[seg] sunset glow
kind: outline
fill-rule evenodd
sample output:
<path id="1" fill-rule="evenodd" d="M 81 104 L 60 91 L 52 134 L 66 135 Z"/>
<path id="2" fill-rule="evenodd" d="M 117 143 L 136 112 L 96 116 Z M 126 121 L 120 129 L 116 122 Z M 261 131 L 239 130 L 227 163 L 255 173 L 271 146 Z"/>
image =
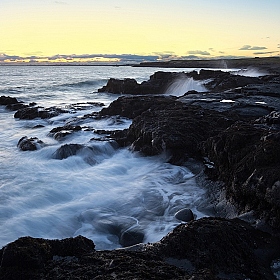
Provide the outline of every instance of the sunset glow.
<path id="1" fill-rule="evenodd" d="M 179 58 L 187 59 L 200 58 L 272 56 L 280 56 L 280 35 L 279 31 L 280 21 L 279 13 L 280 9 L 280 1 L 276 0 L 263 1 L 259 0 L 238 1 L 201 0 L 195 1 L 185 0 L 163 1 L 155 0 L 144 0 L 140 2 L 135 0 L 108 0 L 104 1 L 74 0 L 55 1 L 51 0 L 42 1 L 20 0 L 1 0 L 0 7 L 1 26 L 0 33 L 1 40 L 0 47 L 0 63 L 40 62 L 49 63 L 58 62 L 67 63 L 79 62 L 83 63 L 100 62 L 134 62 Z M 128 55 L 133 56 L 129 60 Z"/>

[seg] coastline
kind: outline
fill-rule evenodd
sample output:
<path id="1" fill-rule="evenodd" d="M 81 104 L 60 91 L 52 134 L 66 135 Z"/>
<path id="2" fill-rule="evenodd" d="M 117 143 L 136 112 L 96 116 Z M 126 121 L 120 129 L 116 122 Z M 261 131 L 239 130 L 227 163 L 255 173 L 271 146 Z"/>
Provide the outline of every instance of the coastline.
<path id="1" fill-rule="evenodd" d="M 145 155 L 151 155 L 159 153 L 166 149 L 173 154 L 169 161 L 174 164 L 187 164 L 187 160 L 194 158 L 204 167 L 203 175 L 198 175 L 200 182 L 216 199 L 220 214 L 215 218 L 206 218 L 180 225 L 171 233 L 156 244 L 141 245 L 141 250 L 132 253 L 128 250 L 103 251 L 95 252 L 93 243 L 81 237 L 58 241 L 50 241 L 30 238 L 20 239 L 4 247 L 0 252 L 1 266 L 0 273 L 1 279 L 15 279 L 24 273 L 28 279 L 50 279 L 58 276 L 62 279 L 68 279 L 67 274 L 77 279 L 87 271 L 91 271 L 91 277 L 104 277 L 124 279 L 132 279 L 136 275 L 141 279 L 152 279 L 156 274 L 157 279 L 241 279 L 246 276 L 255 279 L 275 279 L 270 269 L 271 261 L 280 258 L 278 249 L 280 244 L 279 233 L 279 207 L 278 203 L 279 187 L 276 174 L 279 162 L 279 114 L 280 76 L 267 75 L 259 80 L 238 78 L 213 71 L 203 71 L 199 74 L 192 73 L 194 78 L 203 79 L 208 76 L 215 80 L 208 84 L 209 93 L 205 96 L 209 101 L 202 100 L 201 93 L 192 91 L 178 98 L 172 97 L 152 97 L 147 94 L 143 96 L 143 87 L 147 92 L 159 90 L 164 85 L 157 82 L 167 79 L 159 73 L 142 87 L 128 81 L 127 91 L 141 91 L 141 96 L 123 96 L 100 112 L 100 116 L 121 115 L 132 118 L 133 122 L 129 130 L 111 133 L 111 137 L 118 142 L 120 146 L 131 146 Z M 227 203 L 223 204 L 225 198 L 234 204 L 238 213 L 251 219 L 250 213 L 254 210 L 256 215 L 250 224 L 236 219 L 238 215 L 224 216 L 231 219 L 225 219 L 220 215 L 225 214 Z M 275 228 L 270 233 L 258 230 L 258 228 L 269 230 L 266 224 Z M 235 104 L 220 102 L 229 97 Z M 270 69 L 279 71 L 276 65 L 269 65 Z M 120 83 L 116 82 L 113 86 L 117 92 Z M 120 84 L 126 84 L 121 79 Z M 167 74 L 173 79 L 172 74 Z M 219 196 L 220 191 L 224 196 Z"/>

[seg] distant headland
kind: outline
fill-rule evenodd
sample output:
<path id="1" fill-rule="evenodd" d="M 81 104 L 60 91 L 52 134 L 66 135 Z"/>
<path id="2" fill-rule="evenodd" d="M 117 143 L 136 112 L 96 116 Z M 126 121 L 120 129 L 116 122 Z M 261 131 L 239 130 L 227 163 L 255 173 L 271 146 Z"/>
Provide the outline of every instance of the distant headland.
<path id="1" fill-rule="evenodd" d="M 229 59 L 220 59 L 198 60 L 174 60 L 168 61 L 146 62 L 142 62 L 139 64 L 133 66 L 137 67 L 155 67 L 178 68 L 240 68 L 255 67 L 260 68 L 266 70 L 270 72 L 279 72 L 280 61 L 280 57 L 266 57 L 264 58 L 257 57 L 253 58 L 249 58 Z"/>

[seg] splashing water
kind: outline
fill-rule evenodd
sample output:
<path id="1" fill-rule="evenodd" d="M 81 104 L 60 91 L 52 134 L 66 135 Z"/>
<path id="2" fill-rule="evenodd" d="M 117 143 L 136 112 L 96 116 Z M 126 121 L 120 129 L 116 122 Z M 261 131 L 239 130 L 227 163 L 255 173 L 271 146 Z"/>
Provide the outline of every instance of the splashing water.
<path id="1" fill-rule="evenodd" d="M 259 77 L 264 76 L 268 74 L 266 71 L 262 70 L 252 67 L 248 67 L 247 69 L 243 69 L 236 71 L 231 72 L 232 74 L 237 75 L 251 77 Z"/>
<path id="2" fill-rule="evenodd" d="M 186 77 L 182 77 L 175 80 L 168 88 L 165 93 L 165 94 L 179 97 L 183 95 L 189 91 L 194 90 L 198 92 L 206 92 L 207 90 L 203 84 L 203 82 L 201 81 L 194 80 L 191 76 L 191 78 Z"/>

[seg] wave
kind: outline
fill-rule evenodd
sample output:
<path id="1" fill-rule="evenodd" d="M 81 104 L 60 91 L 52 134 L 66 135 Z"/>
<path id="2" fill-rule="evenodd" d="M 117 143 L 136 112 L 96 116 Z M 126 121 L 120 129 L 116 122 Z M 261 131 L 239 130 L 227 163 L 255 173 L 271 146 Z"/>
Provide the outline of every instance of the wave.
<path id="1" fill-rule="evenodd" d="M 179 97 L 183 95 L 189 91 L 194 90 L 198 92 L 205 92 L 208 90 L 204 87 L 203 82 L 204 81 L 199 81 L 192 79 L 194 78 L 183 77 L 182 78 L 176 79 L 168 88 L 165 93 L 166 94 Z"/>
<path id="2" fill-rule="evenodd" d="M 231 72 L 232 74 L 237 75 L 251 77 L 257 77 L 264 76 L 268 74 L 266 71 L 262 70 L 261 70 L 253 67 L 249 67 L 245 69 L 243 69 L 236 71 Z"/>
<path id="3" fill-rule="evenodd" d="M 99 79 L 97 80 L 88 80 L 82 81 L 71 83 L 66 83 L 59 85 L 59 87 L 63 87 L 78 88 L 89 87 L 96 86 L 100 86 L 100 84 L 103 84 L 106 80 Z"/>

